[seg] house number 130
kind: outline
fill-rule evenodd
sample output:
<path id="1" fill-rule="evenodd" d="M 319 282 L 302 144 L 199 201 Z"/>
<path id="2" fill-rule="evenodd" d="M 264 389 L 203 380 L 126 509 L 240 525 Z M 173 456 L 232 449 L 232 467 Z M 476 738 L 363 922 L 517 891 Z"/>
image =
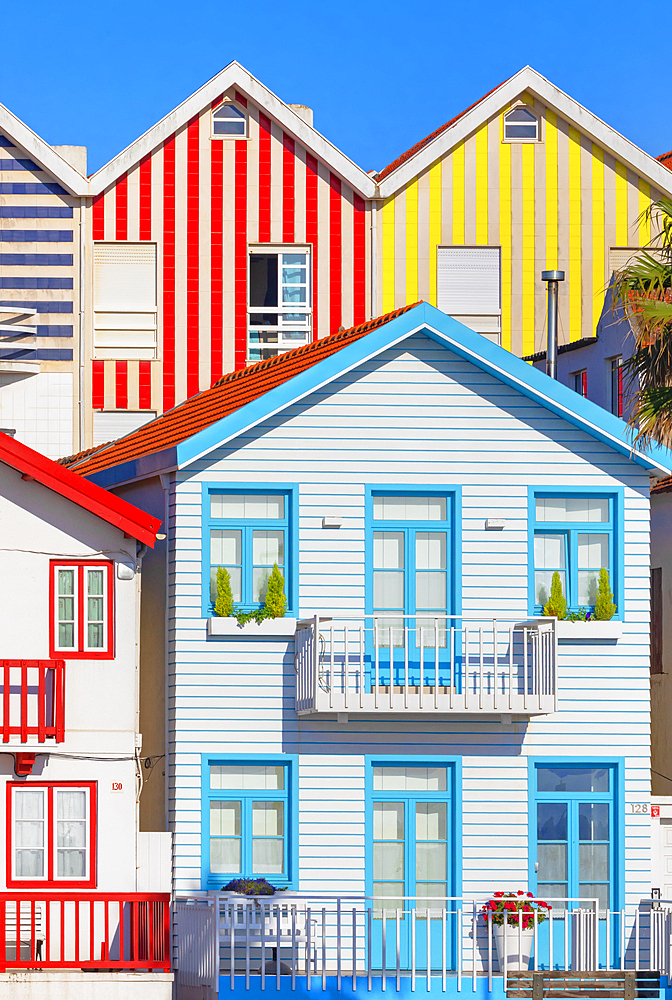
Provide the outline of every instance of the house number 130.
<path id="1" fill-rule="evenodd" d="M 112 781 L 112 786 L 111 788 L 112 792 L 122 792 L 123 790 L 123 786 L 122 782 L 116 782 Z"/>

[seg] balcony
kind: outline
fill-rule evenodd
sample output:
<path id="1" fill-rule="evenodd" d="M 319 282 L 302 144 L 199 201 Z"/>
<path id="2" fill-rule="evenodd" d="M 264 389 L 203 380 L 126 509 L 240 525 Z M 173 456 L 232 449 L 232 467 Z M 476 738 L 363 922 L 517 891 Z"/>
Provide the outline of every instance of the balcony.
<path id="1" fill-rule="evenodd" d="M 347 722 L 349 715 L 411 714 L 460 715 L 501 715 L 506 722 L 514 715 L 532 716 L 551 713 L 557 710 L 556 658 L 557 650 L 555 619 L 542 618 L 525 621 L 501 619 L 369 615 L 336 620 L 319 616 L 298 622 L 295 647 L 296 707 L 298 716 L 337 715 L 339 722 Z"/>
<path id="2" fill-rule="evenodd" d="M 0 660 L 0 716 L 3 743 L 26 743 L 30 740 L 42 743 L 48 738 L 62 743 L 65 737 L 64 720 L 65 696 L 65 662 L 61 660 L 6 660 Z"/>

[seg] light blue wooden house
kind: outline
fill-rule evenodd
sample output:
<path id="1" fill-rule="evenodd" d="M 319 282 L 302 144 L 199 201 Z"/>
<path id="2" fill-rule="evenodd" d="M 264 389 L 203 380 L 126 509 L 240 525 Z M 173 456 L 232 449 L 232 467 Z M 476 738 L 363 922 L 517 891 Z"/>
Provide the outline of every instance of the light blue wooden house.
<path id="1" fill-rule="evenodd" d="M 446 991 L 498 989 L 497 931 L 477 914 L 493 891 L 522 890 L 553 903 L 553 918 L 533 926 L 532 965 L 562 968 L 664 968 L 650 897 L 649 670 L 649 480 L 672 472 L 669 452 L 632 450 L 624 422 L 428 305 L 419 304 L 235 373 L 120 441 L 75 458 L 72 468 L 164 519 L 167 538 L 144 559 L 141 688 L 143 754 L 152 757 L 141 799 L 141 823 L 148 829 L 171 829 L 174 837 L 174 886 L 183 914 L 202 930 L 180 954 L 182 984 L 207 990 L 377 989 L 391 975 L 389 989 Z M 235 599 L 244 610 L 260 608 L 274 562 L 286 579 L 287 617 L 245 625 L 213 615 L 217 566 L 227 567 Z M 554 570 L 559 572 L 569 609 L 594 606 L 597 574 L 608 567 L 616 611 L 611 621 L 559 622 L 542 614 Z M 237 876 L 258 876 L 291 891 L 260 906 L 211 895 Z"/>

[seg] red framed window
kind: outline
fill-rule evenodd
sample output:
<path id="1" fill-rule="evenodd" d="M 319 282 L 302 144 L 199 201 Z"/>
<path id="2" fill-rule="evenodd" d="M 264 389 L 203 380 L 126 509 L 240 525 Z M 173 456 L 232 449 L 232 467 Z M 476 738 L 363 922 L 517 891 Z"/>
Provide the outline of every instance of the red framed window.
<path id="1" fill-rule="evenodd" d="M 50 656 L 58 658 L 112 658 L 114 654 L 113 647 L 113 564 L 108 561 L 65 561 L 51 561 L 50 574 Z"/>
<path id="2" fill-rule="evenodd" d="M 577 393 L 587 399 L 587 370 L 583 370 L 578 372 L 574 373 L 573 377 L 574 381 L 574 389 Z"/>
<path id="3" fill-rule="evenodd" d="M 51 783 L 7 782 L 7 885 L 26 887 L 66 886 L 71 887 L 95 887 L 96 801 L 96 782 L 55 782 Z"/>

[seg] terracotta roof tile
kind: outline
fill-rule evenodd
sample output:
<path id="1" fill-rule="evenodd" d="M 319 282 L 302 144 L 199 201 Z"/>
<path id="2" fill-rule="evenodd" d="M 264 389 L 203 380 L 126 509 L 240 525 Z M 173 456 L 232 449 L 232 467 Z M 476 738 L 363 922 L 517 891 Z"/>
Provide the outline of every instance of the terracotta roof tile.
<path id="1" fill-rule="evenodd" d="M 501 83 L 484 95 L 477 101 L 459 114 L 413 146 L 382 170 L 378 175 L 377 179 L 378 183 L 390 174 L 427 145 L 433 140 L 445 131 L 457 123 L 460 119 L 503 85 L 503 83 Z"/>
<path id="2" fill-rule="evenodd" d="M 660 155 L 656 159 L 669 169 L 672 170 L 672 150 Z"/>
<path id="3" fill-rule="evenodd" d="M 419 303 L 413 303 L 353 328 L 332 335 L 286 353 L 225 375 L 210 388 L 192 397 L 131 433 L 115 441 L 61 460 L 61 464 L 66 465 L 74 472 L 85 476 L 174 446 L 320 362 L 326 358 L 415 307 Z"/>

